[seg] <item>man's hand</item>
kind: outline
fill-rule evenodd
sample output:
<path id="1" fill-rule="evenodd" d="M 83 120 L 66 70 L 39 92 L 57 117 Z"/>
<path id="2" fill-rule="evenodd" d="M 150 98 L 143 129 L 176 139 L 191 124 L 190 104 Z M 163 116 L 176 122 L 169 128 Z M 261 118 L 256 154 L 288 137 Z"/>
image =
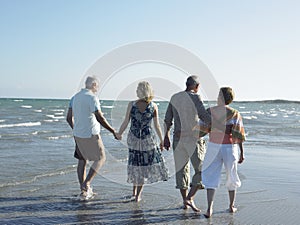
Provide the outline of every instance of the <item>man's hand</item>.
<path id="1" fill-rule="evenodd" d="M 170 148 L 170 139 L 169 135 L 165 135 L 164 142 L 164 148 L 167 150 L 171 149 Z"/>

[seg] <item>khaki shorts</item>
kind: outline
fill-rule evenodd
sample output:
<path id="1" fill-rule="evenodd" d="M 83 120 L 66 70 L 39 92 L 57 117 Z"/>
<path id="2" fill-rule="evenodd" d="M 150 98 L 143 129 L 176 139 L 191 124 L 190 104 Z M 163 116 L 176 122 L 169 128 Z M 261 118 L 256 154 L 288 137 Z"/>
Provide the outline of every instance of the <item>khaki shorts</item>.
<path id="1" fill-rule="evenodd" d="M 174 152 L 173 150 L 175 164 L 176 176 L 175 174 L 176 180 L 176 189 L 188 189 L 189 186 L 195 186 L 201 189 L 203 188 L 202 179 L 202 166 L 206 150 L 205 141 L 201 139 L 197 140 L 190 138 L 181 138 L 180 141 L 173 141 L 173 146 Z M 194 170 L 194 174 L 192 176 L 190 173 L 190 161 Z"/>
<path id="2" fill-rule="evenodd" d="M 74 137 L 76 145 L 75 150 L 74 157 L 80 160 L 84 160 L 95 161 L 102 159 L 105 155 L 104 146 L 101 138 L 100 135 L 92 135 L 92 137 L 90 138 L 86 138 Z"/>

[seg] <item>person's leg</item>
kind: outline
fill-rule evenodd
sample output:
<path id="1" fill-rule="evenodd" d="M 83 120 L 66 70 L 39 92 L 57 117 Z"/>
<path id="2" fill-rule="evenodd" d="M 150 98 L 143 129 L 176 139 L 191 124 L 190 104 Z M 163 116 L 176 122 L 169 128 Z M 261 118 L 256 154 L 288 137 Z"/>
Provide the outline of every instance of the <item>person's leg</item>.
<path id="1" fill-rule="evenodd" d="M 207 202 L 208 206 L 206 214 L 203 215 L 207 218 L 210 218 L 213 212 L 213 202 L 215 193 L 215 189 L 207 189 Z"/>
<path id="2" fill-rule="evenodd" d="M 204 189 L 204 185 L 202 183 L 202 167 L 205 155 L 206 149 L 205 141 L 203 140 L 198 140 L 195 146 L 195 148 L 193 145 L 190 147 L 191 149 L 194 147 L 194 149 L 191 153 L 190 151 L 190 158 L 192 165 L 194 169 L 194 174 L 192 178 L 191 186 L 195 186 L 197 187 L 196 191 L 199 189 Z M 193 194 L 192 192 L 191 195 Z"/>
<path id="3" fill-rule="evenodd" d="M 196 186 L 192 186 L 190 189 L 190 190 L 184 204 L 192 208 L 193 211 L 197 212 L 201 212 L 201 211 L 195 204 L 193 199 L 198 189 L 198 187 Z"/>
<path id="4" fill-rule="evenodd" d="M 229 202 L 230 200 L 229 208 L 229 212 L 234 213 L 238 210 L 237 209 L 234 205 L 235 202 L 236 192 L 235 190 L 230 190 L 228 191 L 229 193 Z"/>
<path id="5" fill-rule="evenodd" d="M 175 175 L 176 181 L 176 188 L 180 190 L 180 193 L 182 197 L 183 207 L 183 209 L 187 209 L 188 207 L 186 204 L 186 200 L 188 193 L 188 188 L 189 178 L 188 174 L 190 174 L 186 171 L 189 171 L 189 161 L 185 166 L 177 171 L 176 171 Z M 175 168 L 177 168 L 176 163 L 176 159 L 175 162 Z"/>
<path id="6" fill-rule="evenodd" d="M 237 171 L 238 151 L 237 145 L 228 145 L 223 148 L 223 151 L 224 165 L 226 172 L 227 178 L 226 185 L 228 189 L 229 197 L 229 212 L 233 213 L 237 211 L 237 208 L 234 206 L 236 194 L 236 189 L 241 186 L 241 182 L 238 175 Z"/>
<path id="7" fill-rule="evenodd" d="M 133 191 L 132 196 L 134 196 L 134 198 L 137 194 L 137 186 L 133 184 Z"/>
<path id="8" fill-rule="evenodd" d="M 85 181 L 86 177 L 86 167 L 87 161 L 85 160 L 78 160 L 77 172 L 78 180 L 80 185 L 80 189 L 83 190 L 83 182 Z"/>
<path id="9" fill-rule="evenodd" d="M 143 185 L 137 185 L 136 193 L 136 197 L 135 201 L 137 202 L 141 201 L 141 194 L 143 189 Z"/>
<path id="10" fill-rule="evenodd" d="M 175 165 L 175 169 L 176 187 L 178 189 L 180 189 L 181 197 L 182 195 L 182 200 L 184 205 L 184 209 L 188 208 L 187 207 L 185 203 L 188 192 L 189 184 L 189 172 L 190 168 L 189 161 L 189 157 L 187 153 L 184 148 L 184 145 L 180 142 L 173 141 L 173 150 L 174 149 L 173 153 Z M 175 149 L 174 147 L 175 145 L 176 147 Z"/>
<path id="11" fill-rule="evenodd" d="M 223 161 L 221 151 L 220 152 L 221 145 L 212 143 L 208 143 L 208 147 L 206 157 L 205 155 L 203 170 L 202 174 L 203 182 L 207 190 L 207 203 L 208 205 L 207 212 L 203 215 L 207 218 L 211 217 L 211 216 L 213 212 L 213 207 L 215 191 L 218 186 L 220 181 L 222 168 L 223 166 Z"/>
<path id="12" fill-rule="evenodd" d="M 238 147 L 235 143 L 235 145 L 227 144 L 228 145 L 223 145 L 222 150 L 222 154 L 224 165 L 226 172 L 227 177 L 226 182 L 226 186 L 228 189 L 229 190 L 235 190 L 239 187 L 241 186 L 241 182 L 239 178 L 237 170 L 238 166 L 238 157 L 239 159 L 238 152 Z"/>
<path id="13" fill-rule="evenodd" d="M 83 188 L 88 189 L 86 188 L 90 187 L 90 185 L 92 181 L 97 174 L 100 169 L 103 165 L 105 160 L 97 160 L 96 162 L 95 160 L 89 170 L 89 172 L 86 178 L 83 183 Z"/>
<path id="14" fill-rule="evenodd" d="M 188 206 L 186 204 L 186 198 L 188 194 L 188 189 L 185 189 L 181 188 L 180 191 L 183 201 L 183 209 L 188 209 Z"/>
<path id="15" fill-rule="evenodd" d="M 92 181 L 100 169 L 104 164 L 106 159 L 104 147 L 102 148 L 100 148 L 100 158 L 99 160 L 95 160 L 91 166 L 88 174 L 86 178 L 83 183 L 83 188 L 87 189 L 90 185 Z"/>
<path id="16" fill-rule="evenodd" d="M 187 196 L 188 193 L 188 189 L 180 189 L 180 192 L 183 200 L 184 199 L 185 200 Z"/>
<path id="17" fill-rule="evenodd" d="M 191 188 L 188 194 L 187 199 L 187 204 L 196 212 L 200 212 L 201 210 L 196 207 L 193 201 L 194 198 L 196 194 L 199 189 L 204 189 L 204 187 L 202 183 L 202 177 L 201 173 L 203 161 L 205 153 L 205 143 L 203 140 L 199 140 L 194 148 L 194 150 L 191 155 L 191 162 L 194 169 L 194 174 L 192 178 Z M 193 149 L 193 146 L 189 147 Z"/>

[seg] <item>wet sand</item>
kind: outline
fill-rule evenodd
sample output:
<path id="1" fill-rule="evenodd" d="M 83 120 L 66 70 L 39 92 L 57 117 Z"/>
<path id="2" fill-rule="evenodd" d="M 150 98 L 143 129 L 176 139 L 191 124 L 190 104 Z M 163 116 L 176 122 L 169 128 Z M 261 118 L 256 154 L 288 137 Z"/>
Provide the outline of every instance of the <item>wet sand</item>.
<path id="1" fill-rule="evenodd" d="M 182 204 L 179 191 L 175 189 L 174 175 L 169 181 L 145 186 L 141 203 L 128 202 L 124 197 L 131 194 L 131 186 L 124 184 L 126 173 L 122 168 L 108 172 L 109 164 L 113 162 L 108 161 L 107 166 L 103 168 L 102 174 L 95 177 L 93 189 L 97 194 L 94 199 L 87 202 L 77 201 L 78 187 L 76 173 L 76 167 L 68 173 L 59 176 L 41 177 L 32 183 L 1 187 L 0 224 L 136 224 L 286 224 L 298 224 L 300 219 L 299 211 L 300 205 L 300 173 L 299 152 L 287 150 L 255 149 L 246 149 L 246 160 L 239 168 L 239 174 L 243 185 L 238 189 L 236 203 L 239 212 L 232 214 L 227 212 L 228 204 L 228 193 L 224 185 L 225 174 L 223 174 L 223 182 L 217 191 L 212 218 L 206 219 L 203 215 L 206 209 L 206 191 L 202 190 L 197 193 L 195 201 L 197 206 L 201 209 L 203 213 L 194 213 L 191 209 L 185 210 L 181 209 Z M 170 167 L 170 173 L 172 176 L 172 153 L 166 159 Z M 118 178 L 124 180 L 117 183 Z"/>

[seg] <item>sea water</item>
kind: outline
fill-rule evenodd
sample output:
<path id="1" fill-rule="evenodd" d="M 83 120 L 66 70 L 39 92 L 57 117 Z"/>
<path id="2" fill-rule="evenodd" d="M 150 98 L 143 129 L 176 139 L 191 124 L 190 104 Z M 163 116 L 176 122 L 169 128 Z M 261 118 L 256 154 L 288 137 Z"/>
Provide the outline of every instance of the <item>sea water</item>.
<path id="1" fill-rule="evenodd" d="M 94 189 L 97 194 L 95 200 L 85 204 L 76 200 L 79 190 L 76 173 L 77 161 L 73 158 L 74 142 L 71 129 L 66 122 L 66 115 L 68 108 L 69 100 L 41 99 L 0 99 L 0 224 L 76 224 L 92 222 L 107 224 L 141 224 L 145 223 L 170 224 L 194 224 L 192 220 L 196 215 L 177 214 L 181 205 L 179 193 L 175 190 L 174 171 L 174 164 L 171 152 L 163 152 L 170 174 L 170 180 L 161 184 L 147 186 L 143 193 L 144 199 L 141 206 L 126 202 L 125 196 L 131 194 L 131 186 L 126 183 L 126 168 L 127 158 L 126 133 L 121 141 L 114 140 L 113 136 L 103 128 L 101 134 L 106 150 L 107 162 L 93 182 Z M 263 150 L 266 155 L 276 153 L 276 149 L 287 154 L 299 153 L 300 139 L 300 103 L 287 101 L 259 101 L 257 102 L 235 102 L 230 105 L 239 110 L 242 116 L 247 136 L 245 147 L 246 154 L 254 155 L 259 151 Z M 124 118 L 128 102 L 102 100 L 101 104 L 102 110 L 109 123 L 118 130 Z M 161 124 L 163 128 L 163 120 L 168 102 L 158 102 L 159 114 Z M 213 102 L 205 102 L 206 108 L 215 104 Z"/>

